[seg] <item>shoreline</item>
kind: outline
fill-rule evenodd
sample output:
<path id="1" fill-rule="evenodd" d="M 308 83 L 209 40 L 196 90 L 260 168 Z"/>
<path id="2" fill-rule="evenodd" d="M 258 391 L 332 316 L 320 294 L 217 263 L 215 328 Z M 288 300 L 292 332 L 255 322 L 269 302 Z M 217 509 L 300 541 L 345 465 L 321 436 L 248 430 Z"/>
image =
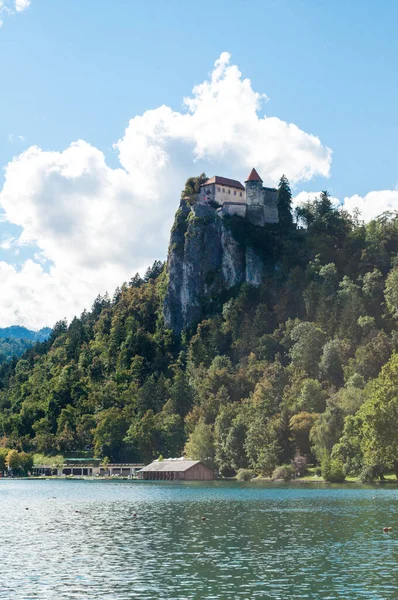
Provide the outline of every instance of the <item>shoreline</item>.
<path id="1" fill-rule="evenodd" d="M 351 479 L 340 482 L 329 482 L 321 478 L 294 478 L 288 481 L 281 479 L 276 480 L 265 477 L 257 477 L 247 481 L 240 481 L 234 476 L 229 478 L 224 478 L 214 479 L 212 483 L 236 483 L 240 485 L 245 484 L 268 484 L 281 485 L 285 484 L 292 485 L 314 484 L 331 485 L 340 485 L 344 486 L 348 485 L 378 486 L 393 485 L 398 486 L 398 479 L 387 479 L 370 483 L 366 483 L 362 482 L 357 479 Z M 115 482 L 119 481 L 135 483 L 170 483 L 209 483 L 209 482 L 198 480 L 177 481 L 147 480 L 126 477 L 74 476 L 27 476 L 23 477 L 1 477 L 0 481 L 62 481 L 100 481 Z"/>

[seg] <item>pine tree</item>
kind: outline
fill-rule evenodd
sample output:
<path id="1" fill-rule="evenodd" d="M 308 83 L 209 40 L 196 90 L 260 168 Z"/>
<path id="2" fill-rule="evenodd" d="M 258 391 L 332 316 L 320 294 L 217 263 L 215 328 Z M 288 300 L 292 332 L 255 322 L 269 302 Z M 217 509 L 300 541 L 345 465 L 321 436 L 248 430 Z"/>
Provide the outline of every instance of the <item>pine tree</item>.
<path id="1" fill-rule="evenodd" d="M 281 228 L 285 230 L 291 228 L 293 224 L 292 211 L 292 196 L 290 187 L 288 179 L 283 174 L 279 181 L 278 190 L 277 202 L 279 221 Z"/>

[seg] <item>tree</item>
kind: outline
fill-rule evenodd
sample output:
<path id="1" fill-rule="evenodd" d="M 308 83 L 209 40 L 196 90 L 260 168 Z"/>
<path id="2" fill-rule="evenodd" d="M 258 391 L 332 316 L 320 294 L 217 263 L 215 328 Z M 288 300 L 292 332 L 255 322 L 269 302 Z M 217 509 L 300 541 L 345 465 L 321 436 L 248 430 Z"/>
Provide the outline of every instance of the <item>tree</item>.
<path id="1" fill-rule="evenodd" d="M 308 413 L 320 413 L 325 411 L 327 394 L 323 390 L 319 381 L 308 378 L 303 381 L 299 396 L 297 400 L 297 406 L 300 411 L 304 411 Z"/>
<path id="2" fill-rule="evenodd" d="M 18 472 L 21 466 L 20 455 L 18 451 L 13 449 L 8 451 L 8 453 L 6 457 L 6 465 L 9 469 L 13 471 Z"/>
<path id="3" fill-rule="evenodd" d="M 330 458 L 339 460 L 343 464 L 346 475 L 359 475 L 363 467 L 363 454 L 361 449 L 362 437 L 362 419 L 358 416 L 348 415 L 345 419 L 343 432 L 337 444 L 334 444 Z"/>
<path id="4" fill-rule="evenodd" d="M 6 466 L 6 461 L 9 450 L 8 448 L 0 447 L 0 473 L 1 473 L 5 470 Z"/>
<path id="5" fill-rule="evenodd" d="M 126 416 L 121 409 L 115 408 L 110 408 L 99 412 L 97 419 L 97 424 L 94 433 L 94 452 L 95 456 L 100 457 L 106 456 L 113 460 L 119 460 L 123 454 L 124 446 L 124 438 L 127 432 L 128 424 L 126 420 Z"/>
<path id="6" fill-rule="evenodd" d="M 157 417 L 151 409 L 148 409 L 140 420 L 135 420 L 129 428 L 124 441 L 130 446 L 135 454 L 142 460 L 149 462 L 156 456 L 158 456 L 161 450 L 159 425 Z"/>
<path id="7" fill-rule="evenodd" d="M 319 416 L 310 433 L 310 441 L 312 442 L 314 452 L 319 463 L 329 458 L 334 445 L 340 438 L 343 428 L 343 415 L 341 409 L 335 405 L 331 404 L 327 407 L 326 411 Z"/>
<path id="8" fill-rule="evenodd" d="M 393 317 L 398 318 L 398 268 L 393 268 L 389 273 L 386 280 L 386 284 L 384 292 L 387 307 L 389 311 Z"/>
<path id="9" fill-rule="evenodd" d="M 215 453 L 213 429 L 211 425 L 207 425 L 204 420 L 200 420 L 193 431 L 190 435 L 185 447 L 184 453 L 188 458 L 201 461 L 205 464 L 211 467 L 215 467 Z"/>
<path id="10" fill-rule="evenodd" d="M 398 424 L 398 354 L 394 354 L 376 379 L 370 382 L 366 390 L 367 399 L 361 408 L 358 415 L 363 420 L 361 449 L 364 457 L 365 466 L 382 465 L 386 468 L 393 468 L 398 479 L 398 438 L 397 434 Z"/>
<path id="11" fill-rule="evenodd" d="M 292 195 L 288 179 L 283 174 L 279 182 L 278 187 L 277 202 L 279 222 L 282 229 L 287 230 L 291 228 L 293 224 L 292 209 Z"/>
<path id="12" fill-rule="evenodd" d="M 319 367 L 320 371 L 320 376 L 334 386 L 339 387 L 343 384 L 344 380 L 343 366 L 344 346 L 341 340 L 337 339 L 330 340 L 324 345 Z"/>
<path id="13" fill-rule="evenodd" d="M 191 205 L 196 200 L 196 196 L 200 193 L 200 186 L 208 179 L 205 173 L 203 173 L 198 176 L 188 178 L 183 189 L 181 194 L 181 198 L 187 200 Z"/>
<path id="14" fill-rule="evenodd" d="M 310 377 L 317 376 L 322 349 L 326 339 L 325 333 L 313 323 L 303 322 L 295 326 L 291 333 L 291 338 L 294 343 L 290 351 L 291 362 L 294 366 L 305 371 Z"/>
<path id="15" fill-rule="evenodd" d="M 291 416 L 290 423 L 290 427 L 292 438 L 296 453 L 309 457 L 311 454 L 310 433 L 319 416 L 318 414 L 304 412 Z"/>
<path id="16" fill-rule="evenodd" d="M 33 455 L 25 452 L 21 452 L 19 455 L 19 459 L 20 467 L 23 471 L 25 475 L 31 472 L 33 467 Z"/>

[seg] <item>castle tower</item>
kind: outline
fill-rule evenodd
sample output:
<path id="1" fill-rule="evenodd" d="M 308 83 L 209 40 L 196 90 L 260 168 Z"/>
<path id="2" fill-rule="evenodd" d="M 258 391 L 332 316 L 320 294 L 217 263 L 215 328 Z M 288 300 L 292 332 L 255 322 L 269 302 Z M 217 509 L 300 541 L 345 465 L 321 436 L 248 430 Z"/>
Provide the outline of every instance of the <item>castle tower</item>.
<path id="1" fill-rule="evenodd" d="M 262 187 L 263 182 L 257 171 L 253 168 L 250 173 L 245 183 L 246 195 L 246 202 L 248 206 L 255 205 L 264 205 Z"/>

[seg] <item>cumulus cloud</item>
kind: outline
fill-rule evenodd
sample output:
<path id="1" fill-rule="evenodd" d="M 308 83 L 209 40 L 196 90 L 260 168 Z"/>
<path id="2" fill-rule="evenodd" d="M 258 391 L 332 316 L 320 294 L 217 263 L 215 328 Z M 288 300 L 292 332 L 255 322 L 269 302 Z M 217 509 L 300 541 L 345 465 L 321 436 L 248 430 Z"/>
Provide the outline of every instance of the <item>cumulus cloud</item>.
<path id="1" fill-rule="evenodd" d="M 352 214 L 356 211 L 359 211 L 360 218 L 365 221 L 368 221 L 375 218 L 385 212 L 398 210 L 398 190 L 381 190 L 379 191 L 371 191 L 364 196 L 356 195 L 345 197 L 343 203 L 343 207 Z"/>
<path id="2" fill-rule="evenodd" d="M 331 200 L 335 207 L 340 206 L 352 215 L 359 214 L 360 219 L 367 222 L 377 217 L 385 212 L 391 212 L 398 211 L 398 190 L 380 190 L 378 191 L 372 191 L 363 196 L 356 194 L 352 196 L 347 196 L 342 200 L 336 197 L 331 196 Z M 319 197 L 321 192 L 310 192 L 302 191 L 293 198 L 293 206 L 296 207 L 308 201 L 312 201 Z"/>
<path id="3" fill-rule="evenodd" d="M 259 114 L 267 97 L 253 90 L 250 80 L 243 78 L 238 68 L 230 63 L 230 55 L 224 52 L 216 62 L 208 80 L 195 87 L 191 95 L 184 99 L 181 112 L 162 106 L 131 119 L 123 135 L 115 144 L 121 168 L 109 168 L 103 152 L 84 141 L 76 141 L 63 151 L 51 152 L 32 147 L 13 159 L 5 168 L 5 183 L 0 195 L 1 218 L 20 227 L 22 232 L 16 243 L 35 247 L 35 254 L 19 269 L 5 262 L 0 263 L 0 326 L 17 323 L 36 328 L 64 317 L 70 318 L 89 305 L 97 294 L 110 291 L 156 259 L 165 257 L 170 226 L 179 201 L 180 192 L 187 177 L 205 171 L 210 175 L 219 174 L 243 180 L 254 165 L 268 185 L 275 184 L 284 172 L 292 183 L 309 180 L 314 175 L 328 176 L 332 152 L 315 136 L 277 118 Z"/>
<path id="4" fill-rule="evenodd" d="M 15 8 L 17 12 L 22 12 L 28 8 L 31 4 L 31 0 L 15 0 Z"/>

